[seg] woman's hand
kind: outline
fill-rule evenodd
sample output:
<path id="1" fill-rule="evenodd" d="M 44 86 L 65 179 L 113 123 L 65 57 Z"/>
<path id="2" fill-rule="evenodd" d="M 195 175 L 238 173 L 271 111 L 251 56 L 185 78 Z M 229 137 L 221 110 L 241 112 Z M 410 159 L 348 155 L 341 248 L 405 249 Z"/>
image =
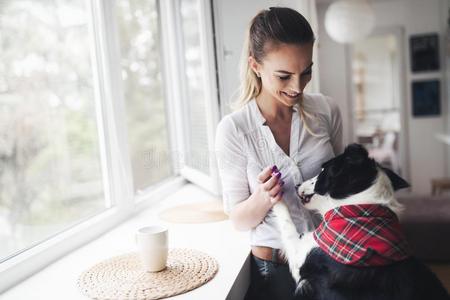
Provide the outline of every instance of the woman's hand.
<path id="1" fill-rule="evenodd" d="M 242 201 L 233 208 L 230 213 L 230 218 L 236 229 L 244 231 L 257 227 L 264 219 L 269 211 L 278 201 L 282 200 L 283 193 L 282 189 L 284 183 L 281 179 L 281 174 L 276 166 L 271 166 L 264 169 L 262 172 L 258 174 L 257 179 L 259 183 L 257 187 L 247 200 Z"/>
<path id="2" fill-rule="evenodd" d="M 282 188 L 284 184 L 284 181 L 280 179 L 282 175 L 279 171 L 276 166 L 270 166 L 265 168 L 262 172 L 258 174 L 257 178 L 260 183 L 257 189 L 257 193 L 259 194 L 259 198 L 263 198 L 264 202 L 270 204 L 271 207 L 276 203 L 282 199 L 283 193 Z"/>

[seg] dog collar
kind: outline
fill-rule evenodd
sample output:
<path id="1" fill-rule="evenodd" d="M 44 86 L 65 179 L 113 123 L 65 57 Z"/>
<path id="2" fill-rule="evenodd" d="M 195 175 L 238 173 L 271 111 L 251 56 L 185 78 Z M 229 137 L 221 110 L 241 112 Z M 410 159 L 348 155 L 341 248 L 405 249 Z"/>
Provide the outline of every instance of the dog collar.
<path id="1" fill-rule="evenodd" d="M 335 208 L 325 213 L 324 219 L 317 229 L 314 231 L 313 235 L 320 248 L 335 260 L 344 264 L 358 266 L 379 266 L 391 264 L 398 261 L 404 260 L 410 256 L 410 251 L 409 246 L 403 233 L 398 219 L 395 213 L 387 207 L 376 204 L 369 204 L 365 205 L 347 205 Z"/>

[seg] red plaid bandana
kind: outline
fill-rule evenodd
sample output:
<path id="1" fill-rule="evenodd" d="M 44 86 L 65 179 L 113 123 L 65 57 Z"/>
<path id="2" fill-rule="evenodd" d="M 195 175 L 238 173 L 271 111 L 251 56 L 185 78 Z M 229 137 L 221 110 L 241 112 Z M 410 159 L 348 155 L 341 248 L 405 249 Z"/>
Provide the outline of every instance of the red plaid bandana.
<path id="1" fill-rule="evenodd" d="M 320 248 L 337 261 L 344 264 L 358 266 L 380 266 L 403 260 L 410 256 L 409 246 L 402 231 L 397 217 L 394 212 L 385 206 L 371 204 L 367 205 L 347 205 L 336 208 L 325 213 L 324 219 L 317 229 L 314 231 L 313 235 Z"/>

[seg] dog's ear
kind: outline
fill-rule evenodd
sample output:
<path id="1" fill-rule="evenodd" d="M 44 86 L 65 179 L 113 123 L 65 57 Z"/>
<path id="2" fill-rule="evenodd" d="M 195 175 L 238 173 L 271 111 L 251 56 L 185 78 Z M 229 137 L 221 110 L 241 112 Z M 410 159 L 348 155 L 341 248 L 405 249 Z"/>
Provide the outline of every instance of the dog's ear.
<path id="1" fill-rule="evenodd" d="M 410 187 L 409 183 L 394 172 L 391 170 L 387 168 L 380 166 L 380 167 L 386 174 L 390 180 L 392 184 L 394 191 L 396 191 L 400 189 Z"/>
<path id="2" fill-rule="evenodd" d="M 346 157 L 346 161 L 351 164 L 355 165 L 360 164 L 367 159 L 368 159 L 368 151 L 361 145 L 356 143 L 352 143 L 347 146 L 344 151 L 344 157 Z"/>
<path id="3" fill-rule="evenodd" d="M 344 151 L 345 154 L 351 154 L 357 156 L 369 157 L 368 156 L 368 152 L 361 144 L 353 143 L 348 145 L 347 145 Z"/>

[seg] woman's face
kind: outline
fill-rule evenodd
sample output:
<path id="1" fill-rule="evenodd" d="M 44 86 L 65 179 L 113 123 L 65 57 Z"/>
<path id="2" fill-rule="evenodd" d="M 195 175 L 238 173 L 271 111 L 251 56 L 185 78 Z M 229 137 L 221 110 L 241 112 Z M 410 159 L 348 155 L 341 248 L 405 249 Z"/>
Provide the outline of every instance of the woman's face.
<path id="1" fill-rule="evenodd" d="M 261 95 L 268 96 L 288 106 L 292 106 L 298 103 L 302 98 L 304 88 L 311 79 L 312 69 L 312 55 L 313 43 L 302 45 L 282 44 L 272 48 L 266 55 L 261 63 L 257 63 L 251 56 L 249 60 L 250 65 L 255 72 L 260 75 L 262 83 Z"/>

